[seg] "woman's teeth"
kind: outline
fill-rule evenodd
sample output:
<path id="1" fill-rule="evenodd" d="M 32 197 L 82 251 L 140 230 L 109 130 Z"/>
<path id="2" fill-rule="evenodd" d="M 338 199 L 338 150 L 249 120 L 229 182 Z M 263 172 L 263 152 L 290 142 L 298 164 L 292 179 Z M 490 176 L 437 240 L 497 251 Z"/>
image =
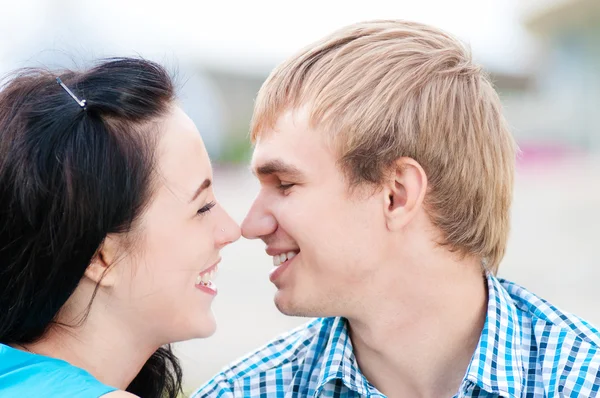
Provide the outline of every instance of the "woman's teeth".
<path id="1" fill-rule="evenodd" d="M 196 285 L 200 285 L 201 284 L 206 286 L 210 284 L 212 280 L 216 275 L 218 270 L 218 266 L 215 267 L 215 268 L 208 272 L 204 272 L 204 273 L 198 275 L 196 281 Z"/>
<path id="2" fill-rule="evenodd" d="M 296 256 L 298 252 L 290 251 L 291 252 L 283 253 L 278 255 L 274 255 L 273 258 L 273 262 L 274 266 L 278 266 L 288 260 L 290 260 L 295 256 Z"/>

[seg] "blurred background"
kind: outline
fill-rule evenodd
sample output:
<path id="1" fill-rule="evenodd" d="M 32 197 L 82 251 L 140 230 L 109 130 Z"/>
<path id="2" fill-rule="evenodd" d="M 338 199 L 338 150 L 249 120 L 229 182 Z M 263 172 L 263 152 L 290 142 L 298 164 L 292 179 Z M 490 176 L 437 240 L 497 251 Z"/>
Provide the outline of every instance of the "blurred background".
<path id="1" fill-rule="evenodd" d="M 286 2 L 270 0 L 238 1 L 194 1 L 106 0 L 97 2 L 66 0 L 3 0 L 0 15 L 0 74 L 25 66 L 84 67 L 93 59 L 111 56 L 138 55 L 163 63 L 178 76 L 182 105 L 199 127 L 214 163 L 217 197 L 240 223 L 259 188 L 247 168 L 251 152 L 247 135 L 255 94 L 273 66 L 302 47 L 341 26 L 358 21 L 377 18 L 403 18 L 433 24 L 455 34 L 470 45 L 475 59 L 490 73 L 505 106 L 505 112 L 520 147 L 511 238 L 507 255 L 499 274 L 524 285 L 560 307 L 600 325 L 600 260 L 600 4 L 599 0 L 371 0 L 367 2 L 321 1 Z M 220 327 L 213 338 L 177 344 L 177 351 L 184 365 L 186 390 L 193 390 L 227 363 L 287 329 L 307 320 L 280 316 L 272 302 L 273 289 L 267 276 L 272 264 L 261 243 L 243 240 L 225 250 L 218 282 L 220 293 L 213 306 Z"/>

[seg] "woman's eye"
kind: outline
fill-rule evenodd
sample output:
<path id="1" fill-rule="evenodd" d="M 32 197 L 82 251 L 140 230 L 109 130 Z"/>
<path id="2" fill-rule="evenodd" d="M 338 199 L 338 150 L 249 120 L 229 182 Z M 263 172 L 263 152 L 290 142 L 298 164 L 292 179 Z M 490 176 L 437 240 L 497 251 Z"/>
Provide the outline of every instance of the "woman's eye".
<path id="1" fill-rule="evenodd" d="M 207 204 L 198 210 L 197 213 L 199 215 L 203 215 L 206 213 L 210 212 L 210 211 L 216 204 L 214 201 Z"/>

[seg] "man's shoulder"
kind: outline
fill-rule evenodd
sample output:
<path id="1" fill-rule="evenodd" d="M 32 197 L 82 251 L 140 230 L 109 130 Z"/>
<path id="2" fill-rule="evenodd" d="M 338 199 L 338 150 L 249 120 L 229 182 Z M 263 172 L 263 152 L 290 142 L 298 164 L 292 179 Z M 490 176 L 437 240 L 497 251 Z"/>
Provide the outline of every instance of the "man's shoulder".
<path id="1" fill-rule="evenodd" d="M 560 309 L 549 302 L 515 283 L 504 280 L 500 280 L 502 285 L 510 295 L 513 303 L 521 315 L 520 320 L 521 326 L 528 330 L 523 331 L 525 334 L 530 333 L 537 339 L 543 339 L 544 341 L 563 340 L 594 349 L 600 349 L 600 332 L 592 324 L 578 316 Z"/>
<path id="2" fill-rule="evenodd" d="M 288 377 L 293 377 L 293 371 L 297 364 L 303 362 L 308 358 L 312 359 L 320 353 L 315 352 L 315 347 L 325 347 L 336 318 L 318 318 L 278 336 L 258 349 L 227 365 L 223 370 L 197 390 L 192 396 L 193 398 L 208 397 L 232 397 L 235 391 L 243 391 L 243 381 L 261 377 L 269 372 L 275 372 L 281 375 L 281 369 L 286 368 Z"/>
<path id="3" fill-rule="evenodd" d="M 527 351 L 526 355 L 530 363 L 537 363 L 548 377 L 553 378 L 557 376 L 565 381 L 570 380 L 577 383 L 591 382 L 598 384 L 596 377 L 600 377 L 600 332 L 587 321 L 573 314 L 561 310 L 544 299 L 530 292 L 517 284 L 503 280 L 502 284 L 509 294 L 519 314 L 519 322 L 521 329 L 522 349 Z"/>

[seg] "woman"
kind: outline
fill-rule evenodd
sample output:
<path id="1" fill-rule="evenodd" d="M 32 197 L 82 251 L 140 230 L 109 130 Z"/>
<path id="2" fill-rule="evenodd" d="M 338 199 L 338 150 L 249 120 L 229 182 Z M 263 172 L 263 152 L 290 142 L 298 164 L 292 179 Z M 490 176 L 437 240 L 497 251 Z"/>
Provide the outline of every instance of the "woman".
<path id="1" fill-rule="evenodd" d="M 39 70 L 24 70 L 4 86 L 0 94 L 0 396 L 153 397 L 175 397 L 181 390 L 181 369 L 168 344 L 177 341 L 210 336 L 216 328 L 210 305 L 217 291 L 211 280 L 218 268 L 220 248 L 240 238 L 239 228 L 213 198 L 211 166 L 201 137 L 193 123 L 176 104 L 172 82 L 162 66 L 140 59 L 113 59 L 83 73 L 66 72 L 59 75 Z"/>

